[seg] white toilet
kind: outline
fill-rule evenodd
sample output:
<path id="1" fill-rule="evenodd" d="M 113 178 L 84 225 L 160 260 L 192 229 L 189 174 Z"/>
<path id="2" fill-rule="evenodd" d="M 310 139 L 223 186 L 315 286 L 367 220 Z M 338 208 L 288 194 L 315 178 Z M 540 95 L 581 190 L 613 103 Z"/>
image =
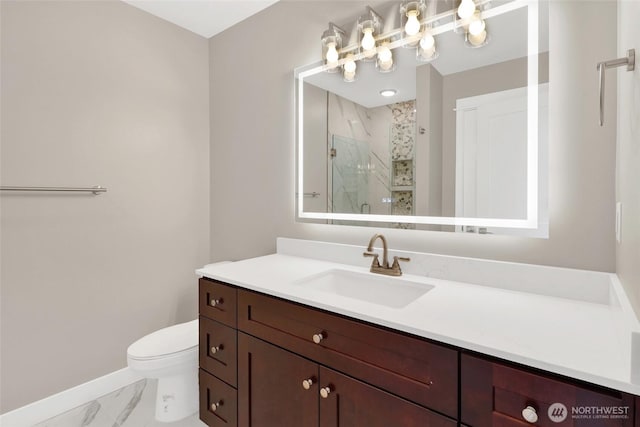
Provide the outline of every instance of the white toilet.
<path id="1" fill-rule="evenodd" d="M 198 382 L 198 319 L 185 323 L 179 324 L 162 329 L 145 336 L 130 345 L 127 351 L 128 367 L 147 378 L 158 379 L 155 418 L 161 422 L 173 422 L 189 416 L 197 412 L 199 403 Z"/>

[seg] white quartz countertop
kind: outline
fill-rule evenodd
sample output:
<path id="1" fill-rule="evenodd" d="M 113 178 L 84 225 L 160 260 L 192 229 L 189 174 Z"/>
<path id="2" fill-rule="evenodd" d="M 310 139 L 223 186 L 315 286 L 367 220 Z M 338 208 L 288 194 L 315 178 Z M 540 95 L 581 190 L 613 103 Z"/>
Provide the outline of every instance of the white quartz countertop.
<path id="1" fill-rule="evenodd" d="M 631 340 L 632 332 L 640 331 L 637 320 L 629 310 L 624 294 L 620 295 L 620 284 L 614 274 L 594 273 L 611 280 L 611 294 L 605 302 L 594 298 L 574 299 L 542 292 L 534 293 L 426 276 L 422 274 L 404 274 L 401 279 L 413 282 L 420 286 L 434 287 L 404 307 L 393 308 L 299 285 L 306 278 L 336 269 L 367 274 L 370 260 L 359 259 L 361 266 L 291 255 L 292 250 L 280 250 L 280 246 L 288 246 L 279 240 L 279 253 L 231 263 L 210 265 L 198 270 L 198 275 L 347 316 L 477 352 L 634 394 L 640 395 L 640 384 L 631 383 L 631 372 L 638 360 L 632 361 Z M 502 264 L 515 269 L 519 264 L 497 263 L 497 270 Z M 413 254 L 417 264 L 421 263 L 420 256 Z M 466 261 L 449 257 L 449 262 Z M 570 275 L 572 270 L 556 269 Z M 423 266 L 430 263 L 426 257 L 422 262 Z M 343 247 L 339 250 L 361 251 Z"/>

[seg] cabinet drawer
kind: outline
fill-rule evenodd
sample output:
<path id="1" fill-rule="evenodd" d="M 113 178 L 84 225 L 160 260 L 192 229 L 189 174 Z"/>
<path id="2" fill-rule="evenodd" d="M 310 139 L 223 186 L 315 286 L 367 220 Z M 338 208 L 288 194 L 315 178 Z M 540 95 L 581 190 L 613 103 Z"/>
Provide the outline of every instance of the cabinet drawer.
<path id="1" fill-rule="evenodd" d="M 239 329 L 297 353 L 414 402 L 434 409 L 455 418 L 457 414 L 458 378 L 458 368 L 457 351 L 398 333 L 371 326 L 336 315 L 245 290 L 238 290 Z M 318 343 L 314 343 L 314 335 L 323 337 Z"/>
<path id="2" fill-rule="evenodd" d="M 228 326 L 236 328 L 237 298 L 237 290 L 233 287 L 210 279 L 202 278 L 199 281 L 199 311 L 200 315 L 220 322 Z"/>
<path id="3" fill-rule="evenodd" d="M 210 427 L 237 427 L 237 394 L 236 390 L 208 373 L 200 368 L 199 374 L 200 404 L 200 419 Z"/>
<path id="4" fill-rule="evenodd" d="M 222 380 L 235 387 L 237 383 L 237 331 L 218 322 L 200 316 L 199 321 L 199 359 L 200 367 Z"/>
<path id="5" fill-rule="evenodd" d="M 471 355 L 463 354 L 461 360 L 461 421 L 473 427 L 496 426 L 522 426 L 534 424 L 538 426 L 549 427 L 560 425 L 567 426 L 619 426 L 632 427 L 634 408 L 633 397 L 621 392 L 575 384 L 482 359 Z M 523 410 L 529 407 L 529 416 L 534 410 L 537 421 L 530 423 L 525 421 Z"/>
<path id="6" fill-rule="evenodd" d="M 405 427 L 456 427 L 458 422 L 420 406 L 327 368 L 321 367 L 319 386 L 329 392 L 320 396 L 320 427 L 351 426 L 382 427 L 400 426 Z"/>

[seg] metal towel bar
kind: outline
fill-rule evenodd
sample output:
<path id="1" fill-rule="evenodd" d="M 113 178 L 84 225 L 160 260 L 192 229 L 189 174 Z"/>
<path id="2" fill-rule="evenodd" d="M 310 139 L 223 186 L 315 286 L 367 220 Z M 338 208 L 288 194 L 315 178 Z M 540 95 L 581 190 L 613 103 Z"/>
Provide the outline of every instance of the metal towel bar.
<path id="1" fill-rule="evenodd" d="M 321 193 L 313 191 L 315 192 L 307 192 L 303 193 L 303 196 L 306 197 L 316 198 L 320 196 L 320 194 Z M 297 197 L 299 193 L 296 193 L 296 195 Z"/>
<path id="2" fill-rule="evenodd" d="M 28 187 L 6 186 L 0 186 L 0 191 L 7 191 L 30 192 L 90 192 L 95 195 L 99 195 L 101 193 L 107 192 L 107 188 L 99 186 L 89 187 Z"/>
<path id="3" fill-rule="evenodd" d="M 629 49 L 626 57 L 597 63 L 597 68 L 599 75 L 599 94 L 600 122 L 600 126 L 603 126 L 604 122 L 604 108 L 605 86 L 605 71 L 609 68 L 615 68 L 626 65 L 628 71 L 633 71 L 635 68 L 635 49 Z"/>

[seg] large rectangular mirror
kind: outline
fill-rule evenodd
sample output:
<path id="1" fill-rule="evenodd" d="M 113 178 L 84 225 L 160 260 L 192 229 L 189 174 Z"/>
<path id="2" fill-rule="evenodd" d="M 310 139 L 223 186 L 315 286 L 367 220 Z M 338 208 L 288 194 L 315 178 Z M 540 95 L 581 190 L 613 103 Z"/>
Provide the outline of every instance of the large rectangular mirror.
<path id="1" fill-rule="evenodd" d="M 465 232 L 500 233 L 545 237 L 548 229 L 547 190 L 548 11 L 546 3 L 535 1 L 432 0 L 419 2 L 391 2 L 376 6 L 378 10 L 362 9 L 382 21 L 375 30 L 376 54 L 369 58 L 362 47 L 364 17 L 345 17 L 345 29 L 355 22 L 352 32 L 342 30 L 337 48 L 338 62 L 324 61 L 296 69 L 297 111 L 297 218 L 307 221 Z M 407 11 L 416 7 L 420 31 L 408 36 Z M 467 4 L 476 9 L 470 18 L 461 19 L 457 10 Z M 386 47 L 391 51 L 391 62 L 383 65 L 380 58 Z M 481 34 L 472 27 L 479 18 Z"/>

